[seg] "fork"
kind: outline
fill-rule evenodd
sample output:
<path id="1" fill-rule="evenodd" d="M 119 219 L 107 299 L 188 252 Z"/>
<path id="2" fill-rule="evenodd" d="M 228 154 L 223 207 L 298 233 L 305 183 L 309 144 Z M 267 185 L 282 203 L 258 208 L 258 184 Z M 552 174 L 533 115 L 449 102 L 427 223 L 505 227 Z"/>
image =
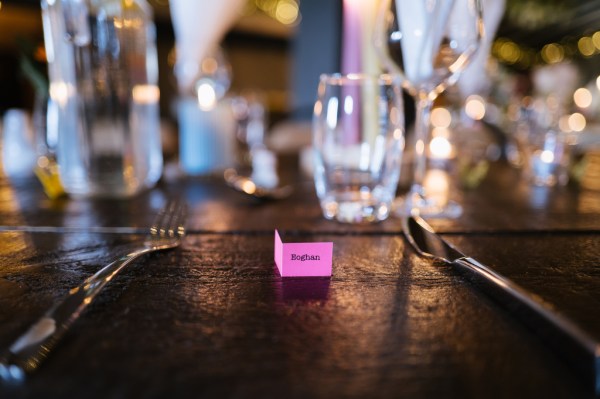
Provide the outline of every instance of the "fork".
<path id="1" fill-rule="evenodd" d="M 104 267 L 87 279 L 79 286 L 70 290 L 68 296 L 48 310 L 45 314 L 11 345 L 9 349 L 0 357 L 0 381 L 17 383 L 24 380 L 26 374 L 35 371 L 67 330 L 99 293 L 106 284 L 112 279 L 126 266 L 141 256 L 152 252 L 174 248 L 179 246 L 185 234 L 185 223 L 186 207 L 178 202 L 173 201 L 166 204 L 159 212 L 141 248 L 119 258 Z"/>

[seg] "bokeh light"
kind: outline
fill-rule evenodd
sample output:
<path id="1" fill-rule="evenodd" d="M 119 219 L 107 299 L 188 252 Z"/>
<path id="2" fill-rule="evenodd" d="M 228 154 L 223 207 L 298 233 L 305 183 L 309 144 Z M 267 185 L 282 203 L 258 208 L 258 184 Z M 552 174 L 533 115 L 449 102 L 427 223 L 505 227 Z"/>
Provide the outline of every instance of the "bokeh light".
<path id="1" fill-rule="evenodd" d="M 584 130 L 586 126 L 586 118 L 580 113 L 572 113 L 574 114 L 570 115 L 568 121 L 571 131 L 580 132 Z"/>
<path id="2" fill-rule="evenodd" d="M 447 159 L 451 157 L 452 151 L 452 147 L 448 139 L 444 137 L 438 136 L 440 137 L 434 137 L 431 141 L 429 146 L 429 150 L 431 155 L 431 157 L 441 159 Z"/>
<path id="3" fill-rule="evenodd" d="M 253 5 L 270 17 L 285 25 L 294 25 L 300 22 L 300 17 L 299 4 L 297 0 L 255 0 Z"/>
<path id="4" fill-rule="evenodd" d="M 500 50 L 500 54 L 503 59 L 512 64 L 517 62 L 520 57 L 520 51 L 518 45 L 511 41 L 506 41 L 501 45 Z"/>
<path id="5" fill-rule="evenodd" d="M 214 108 L 217 101 L 217 97 L 215 89 L 211 83 L 207 82 L 202 82 L 197 85 L 197 94 L 198 104 L 199 108 L 206 111 Z"/>
<path id="6" fill-rule="evenodd" d="M 437 107 L 432 110 L 431 115 L 431 123 L 433 127 L 437 127 L 446 128 L 450 126 L 452 119 L 450 112 L 445 108 L 441 107 Z"/>
<path id="7" fill-rule="evenodd" d="M 552 43 L 544 46 L 541 51 L 541 55 L 544 61 L 550 64 L 561 62 L 564 58 L 564 50 L 562 46 L 556 43 Z"/>
<path id="8" fill-rule="evenodd" d="M 275 18 L 280 22 L 286 25 L 289 25 L 295 23 L 298 17 L 299 11 L 299 6 L 295 1 L 291 0 L 282 0 L 277 3 L 275 14 Z"/>
<path id="9" fill-rule="evenodd" d="M 135 85 L 132 90 L 132 98 L 135 103 L 140 104 L 154 104 L 158 102 L 160 98 L 160 91 L 158 86 L 154 85 Z"/>
<path id="10" fill-rule="evenodd" d="M 592 39 L 593 43 L 597 50 L 600 50 L 600 31 L 596 31 L 592 36 Z"/>
<path id="11" fill-rule="evenodd" d="M 477 95 L 472 95 L 467 98 L 465 105 L 465 112 L 471 119 L 476 120 L 482 120 L 486 114 L 485 102 L 483 98 Z"/>
<path id="12" fill-rule="evenodd" d="M 540 155 L 540 159 L 542 162 L 547 163 L 549 164 L 554 162 L 555 157 L 553 152 L 549 150 L 543 150 Z"/>
<path id="13" fill-rule="evenodd" d="M 578 49 L 581 54 L 587 57 L 591 56 L 595 53 L 596 49 L 593 41 L 591 37 L 583 36 L 585 37 L 580 38 L 577 44 L 578 45 Z"/>
<path id="14" fill-rule="evenodd" d="M 570 115 L 564 115 L 560 117 L 558 123 L 559 129 L 563 132 L 568 133 L 572 131 L 570 126 L 569 121 Z"/>
<path id="15" fill-rule="evenodd" d="M 592 101 L 592 95 L 590 91 L 588 89 L 584 88 L 579 88 L 574 92 L 573 99 L 576 105 L 581 108 L 587 108 L 591 105 Z"/>

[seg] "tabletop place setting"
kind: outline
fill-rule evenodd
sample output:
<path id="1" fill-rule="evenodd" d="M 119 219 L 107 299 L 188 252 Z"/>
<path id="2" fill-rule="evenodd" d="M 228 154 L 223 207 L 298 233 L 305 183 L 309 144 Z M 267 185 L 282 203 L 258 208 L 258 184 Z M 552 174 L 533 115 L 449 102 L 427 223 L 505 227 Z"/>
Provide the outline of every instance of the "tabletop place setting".
<path id="1" fill-rule="evenodd" d="M 0 11 L 0 191 L 0 398 L 142 397 L 463 398 L 594 398 L 600 396 L 600 31 L 600 6 L 588 1 L 422 0 L 220 0 L 1 0 Z"/>

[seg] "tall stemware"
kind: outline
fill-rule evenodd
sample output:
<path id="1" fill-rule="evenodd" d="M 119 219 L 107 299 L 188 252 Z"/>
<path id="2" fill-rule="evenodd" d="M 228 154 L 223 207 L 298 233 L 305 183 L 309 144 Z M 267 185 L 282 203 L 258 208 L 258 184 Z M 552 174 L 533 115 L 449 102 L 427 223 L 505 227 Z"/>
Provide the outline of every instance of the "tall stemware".
<path id="1" fill-rule="evenodd" d="M 414 177 L 409 193 L 403 198 L 398 198 L 395 202 L 395 213 L 400 216 L 417 213 L 425 217 L 455 217 L 461 214 L 462 209 L 460 205 L 454 202 L 440 203 L 432 197 L 428 197 L 423 184 L 427 167 L 426 145 L 429 141 L 430 125 L 430 115 L 434 100 L 449 86 L 455 83 L 478 49 L 484 32 L 480 0 L 382 0 L 375 36 L 375 44 L 386 68 L 402 76 L 402 85 L 415 99 L 416 104 Z"/>

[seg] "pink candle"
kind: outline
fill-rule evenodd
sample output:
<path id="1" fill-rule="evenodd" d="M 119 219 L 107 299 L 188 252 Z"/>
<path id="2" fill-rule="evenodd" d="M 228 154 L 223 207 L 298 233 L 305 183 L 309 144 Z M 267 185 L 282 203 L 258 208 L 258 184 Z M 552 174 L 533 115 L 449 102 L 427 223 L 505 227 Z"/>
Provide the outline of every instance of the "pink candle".
<path id="1" fill-rule="evenodd" d="M 352 73 L 358 73 L 362 72 L 362 61 L 361 63 L 362 54 L 361 50 L 362 46 L 362 17 L 361 12 L 363 7 L 361 3 L 366 2 L 365 0 L 343 0 L 343 20 L 342 43 L 341 72 L 345 74 Z"/>
<path id="2" fill-rule="evenodd" d="M 342 53 L 341 60 L 341 71 L 344 74 L 357 73 L 362 73 L 362 32 L 363 26 L 362 22 L 361 7 L 364 0 L 343 0 L 343 7 Z M 353 109 L 352 114 L 346 114 L 344 109 L 344 113 L 342 119 L 344 125 L 343 130 L 343 141 L 345 145 L 355 145 L 360 142 L 361 116 L 360 114 L 361 90 L 360 86 L 348 86 L 343 89 L 344 97 L 344 104 L 351 100 L 354 105 L 348 109 Z"/>

